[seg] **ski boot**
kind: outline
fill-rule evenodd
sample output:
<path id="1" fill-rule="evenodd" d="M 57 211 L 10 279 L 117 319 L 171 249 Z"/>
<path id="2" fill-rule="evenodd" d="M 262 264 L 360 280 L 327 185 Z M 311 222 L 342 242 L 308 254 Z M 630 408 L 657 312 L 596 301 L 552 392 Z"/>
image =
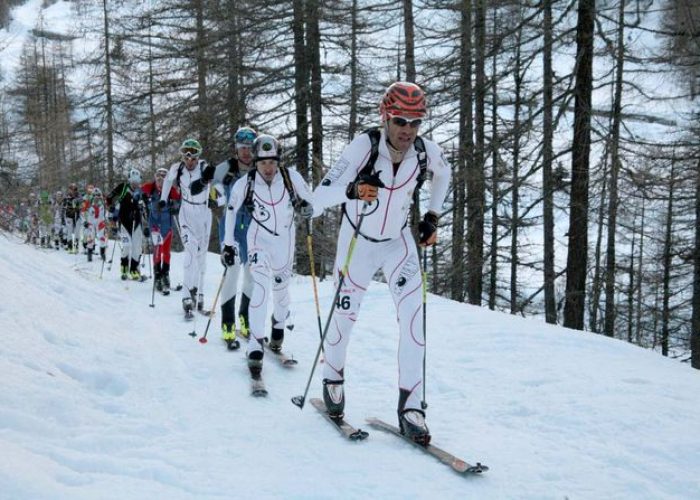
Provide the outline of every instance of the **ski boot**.
<path id="1" fill-rule="evenodd" d="M 240 344 L 236 337 L 235 325 L 231 324 L 222 324 L 222 339 L 226 342 L 228 350 L 235 350 L 239 348 Z"/>
<path id="2" fill-rule="evenodd" d="M 331 418 L 342 419 L 344 415 L 344 407 L 345 403 L 344 394 L 344 380 L 333 381 L 328 379 L 323 379 L 323 398 L 328 414 Z"/>
<path id="3" fill-rule="evenodd" d="M 106 261 L 106 247 L 100 247 L 100 257 L 103 262 Z"/>
<path id="4" fill-rule="evenodd" d="M 130 273 L 130 278 L 135 281 L 140 281 L 141 279 L 141 275 L 139 270 L 137 268 L 136 270 L 132 270 Z"/>
<path id="5" fill-rule="evenodd" d="M 262 368 L 263 364 L 263 350 L 255 350 L 248 353 L 247 358 L 248 367 L 252 378 L 257 380 L 261 375 Z"/>
<path id="6" fill-rule="evenodd" d="M 194 316 L 192 311 L 193 311 L 194 304 L 192 299 L 189 297 L 187 297 L 182 299 L 182 304 L 185 315 L 185 320 L 189 320 L 193 319 Z"/>
<path id="7" fill-rule="evenodd" d="M 197 293 L 197 309 L 199 312 L 203 312 L 204 310 L 204 302 L 203 293 L 199 293 L 198 295 Z"/>
<path id="8" fill-rule="evenodd" d="M 398 416 L 400 431 L 403 435 L 415 442 L 423 446 L 427 446 L 430 442 L 431 438 L 430 432 L 425 422 L 425 411 L 418 409 L 405 409 L 400 411 Z"/>
<path id="9" fill-rule="evenodd" d="M 124 265 L 121 265 L 121 279 L 123 280 L 127 280 L 128 278 L 128 272 L 129 274 L 128 266 Z"/>
<path id="10" fill-rule="evenodd" d="M 170 282 L 169 275 L 167 271 L 164 271 L 162 275 L 162 294 L 165 295 L 169 295 L 170 291 Z"/>
<path id="11" fill-rule="evenodd" d="M 276 328 L 272 326 L 271 338 L 269 342 L 269 348 L 274 352 L 280 352 L 282 348 L 282 344 L 284 339 L 284 328 Z M 273 326 L 275 324 L 274 317 L 273 319 Z"/>
<path id="12" fill-rule="evenodd" d="M 247 318 L 242 315 L 239 315 L 239 319 L 240 333 L 241 336 L 247 339 L 249 338 L 249 333 L 250 333 L 248 325 Z"/>
<path id="13" fill-rule="evenodd" d="M 163 285 L 161 272 L 157 269 L 154 273 L 154 284 L 155 288 L 157 291 L 162 293 L 163 289 Z"/>
<path id="14" fill-rule="evenodd" d="M 88 248 L 87 253 L 87 260 L 88 262 L 92 262 L 93 260 L 93 255 L 94 251 L 92 248 Z"/>

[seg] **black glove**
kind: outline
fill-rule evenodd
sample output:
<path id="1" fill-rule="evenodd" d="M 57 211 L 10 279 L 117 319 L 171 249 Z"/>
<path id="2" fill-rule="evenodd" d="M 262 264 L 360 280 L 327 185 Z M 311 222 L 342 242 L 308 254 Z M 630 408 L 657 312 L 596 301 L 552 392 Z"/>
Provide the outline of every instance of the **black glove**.
<path id="1" fill-rule="evenodd" d="M 173 215 L 177 215 L 179 211 L 180 207 L 180 203 L 178 202 L 173 202 L 170 207 L 169 210 L 170 214 Z"/>
<path id="2" fill-rule="evenodd" d="M 165 208 L 167 203 L 166 201 L 161 199 L 161 200 L 158 201 L 158 208 L 161 210 Z"/>
<path id="3" fill-rule="evenodd" d="M 192 195 L 197 195 L 201 193 L 205 188 L 206 184 L 202 179 L 197 179 L 190 184 L 190 191 Z"/>
<path id="4" fill-rule="evenodd" d="M 143 232 L 143 234 L 146 238 L 150 237 L 151 232 L 149 227 L 144 227 Z"/>
<path id="5" fill-rule="evenodd" d="M 230 267 L 235 265 L 236 255 L 236 249 L 231 246 L 224 246 L 221 255 L 221 260 L 222 264 L 226 267 Z"/>
<path id="6" fill-rule="evenodd" d="M 348 184 L 346 191 L 346 196 L 350 199 L 360 199 L 367 202 L 371 202 L 376 200 L 378 195 L 378 188 L 386 187 L 379 177 L 380 172 L 376 172 L 373 174 L 362 174 L 358 176 L 356 180 Z"/>
<path id="7" fill-rule="evenodd" d="M 210 209 L 214 209 L 218 208 L 218 204 L 216 200 L 211 198 L 209 198 L 208 201 L 208 208 Z"/>
<path id="8" fill-rule="evenodd" d="M 435 244 L 437 238 L 436 236 L 438 221 L 438 217 L 434 214 L 428 211 L 424 216 L 423 220 L 418 225 L 419 245 L 426 246 L 430 246 Z"/>
<path id="9" fill-rule="evenodd" d="M 85 228 L 88 228 L 89 226 L 89 224 L 86 220 L 83 224 L 84 229 Z"/>
<path id="10" fill-rule="evenodd" d="M 313 215 L 313 207 L 307 200 L 302 200 L 297 202 L 295 209 L 300 216 L 305 219 L 310 219 Z"/>

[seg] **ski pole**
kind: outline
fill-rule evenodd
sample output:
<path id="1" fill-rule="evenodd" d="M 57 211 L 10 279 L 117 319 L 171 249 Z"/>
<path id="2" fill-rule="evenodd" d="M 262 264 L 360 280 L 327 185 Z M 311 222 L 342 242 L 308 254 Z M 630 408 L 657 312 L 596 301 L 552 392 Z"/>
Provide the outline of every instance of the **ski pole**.
<path id="1" fill-rule="evenodd" d="M 422 307 L 423 327 L 424 345 L 423 368 L 423 397 L 421 403 L 422 409 L 427 409 L 428 405 L 426 398 L 426 367 L 427 345 L 427 339 L 426 335 L 427 331 L 427 248 L 422 249 Z"/>
<path id="2" fill-rule="evenodd" d="M 345 261 L 341 270 L 338 285 L 335 292 L 331 307 L 319 344 L 316 354 L 306 386 L 305 390 L 303 395 L 291 398 L 292 403 L 302 409 L 305 403 L 313 376 L 316 367 L 322 350 L 324 341 L 329 329 L 332 317 L 346 276 L 347 276 L 349 267 L 361 226 L 365 216 L 366 209 L 370 204 L 365 201 L 349 245 L 348 252 Z"/>
<path id="3" fill-rule="evenodd" d="M 118 239 L 121 237 L 118 233 L 116 238 L 115 239 L 112 252 L 110 258 L 108 267 L 108 271 L 111 271 L 111 268 L 115 251 L 118 243 Z M 119 223 L 118 232 L 120 232 L 120 227 L 121 225 Z"/>
<path id="4" fill-rule="evenodd" d="M 150 307 L 155 307 L 154 301 L 155 291 L 155 285 L 156 279 L 153 279 L 152 288 L 152 298 L 151 302 Z M 152 254 L 152 258 L 155 259 L 156 254 L 159 250 L 159 246 L 161 245 L 155 245 L 155 249 L 153 249 Z M 150 245 L 152 245 L 152 242 L 150 242 Z"/>
<path id="5" fill-rule="evenodd" d="M 314 296 L 315 305 L 317 314 L 317 320 L 320 339 L 323 338 L 320 307 L 315 272 L 315 266 L 313 250 L 313 241 L 312 222 L 309 218 L 307 221 L 307 248 L 309 256 Z"/>
<path id="6" fill-rule="evenodd" d="M 228 270 L 228 265 L 224 270 L 220 284 L 216 293 L 209 318 L 203 336 L 198 341 L 203 344 L 207 343 L 207 336 L 210 325 L 215 312 L 219 296 L 223 287 Z"/>

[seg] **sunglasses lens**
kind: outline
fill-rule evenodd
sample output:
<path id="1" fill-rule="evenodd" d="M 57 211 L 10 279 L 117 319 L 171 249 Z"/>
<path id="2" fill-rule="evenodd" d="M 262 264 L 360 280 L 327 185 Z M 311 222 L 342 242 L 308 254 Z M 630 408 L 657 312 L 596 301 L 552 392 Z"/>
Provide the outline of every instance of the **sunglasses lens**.
<path id="1" fill-rule="evenodd" d="M 398 127 L 403 127 L 409 124 L 413 128 L 417 128 L 421 125 L 422 121 L 421 119 L 410 120 L 400 117 L 392 117 L 392 123 Z"/>

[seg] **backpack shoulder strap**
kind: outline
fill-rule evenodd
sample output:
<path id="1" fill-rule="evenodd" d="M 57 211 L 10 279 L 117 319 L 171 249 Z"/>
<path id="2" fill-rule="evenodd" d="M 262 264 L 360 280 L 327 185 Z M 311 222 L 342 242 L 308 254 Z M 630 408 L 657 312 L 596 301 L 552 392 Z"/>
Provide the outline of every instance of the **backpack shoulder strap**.
<path id="1" fill-rule="evenodd" d="M 253 202 L 254 186 L 257 169 L 252 167 L 247 174 L 246 187 L 244 200 L 242 205 L 245 207 L 252 213 L 253 207 L 254 209 Z"/>
<path id="2" fill-rule="evenodd" d="M 175 183 L 179 189 L 180 186 L 180 180 L 183 170 L 184 166 L 184 162 L 181 161 L 178 167 L 176 179 L 174 185 Z"/>
<path id="3" fill-rule="evenodd" d="M 417 180 L 416 192 L 419 191 L 426 178 L 427 172 L 427 155 L 423 139 L 418 135 L 415 140 L 414 144 L 417 154 L 419 166 L 419 174 Z"/>
<path id="4" fill-rule="evenodd" d="M 367 163 L 363 167 L 358 174 L 364 174 L 371 175 L 374 169 L 375 164 L 378 157 L 379 149 L 379 144 L 381 137 L 381 133 L 378 127 L 374 127 L 366 130 L 362 133 L 366 133 L 369 137 L 371 145 L 370 154 Z"/>
<path id="5" fill-rule="evenodd" d="M 283 180 L 285 187 L 289 194 L 292 205 L 296 206 L 298 201 L 297 197 L 296 192 L 292 183 L 287 167 L 283 166 L 279 166 L 279 170 Z"/>

